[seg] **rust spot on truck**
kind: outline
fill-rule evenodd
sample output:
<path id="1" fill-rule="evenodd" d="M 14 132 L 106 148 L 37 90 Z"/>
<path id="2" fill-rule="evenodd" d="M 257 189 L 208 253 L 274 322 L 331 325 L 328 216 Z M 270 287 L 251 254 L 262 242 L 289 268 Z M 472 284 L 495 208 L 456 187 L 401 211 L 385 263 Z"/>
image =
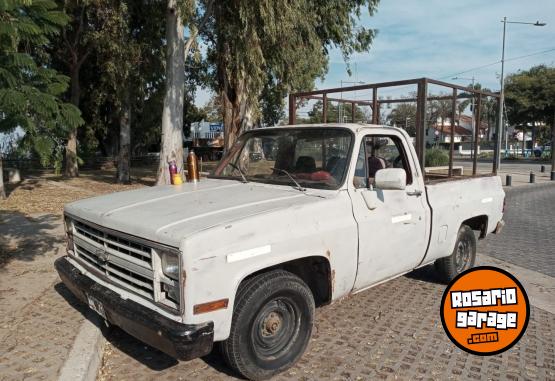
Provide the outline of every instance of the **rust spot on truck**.
<path id="1" fill-rule="evenodd" d="M 330 278 L 331 291 L 332 295 L 333 295 L 335 284 L 335 270 L 333 269 L 332 271 L 331 269 Z"/>
<path id="2" fill-rule="evenodd" d="M 330 259 L 331 259 L 331 254 L 330 250 L 326 250 L 326 254 L 325 252 L 327 258 Z"/>

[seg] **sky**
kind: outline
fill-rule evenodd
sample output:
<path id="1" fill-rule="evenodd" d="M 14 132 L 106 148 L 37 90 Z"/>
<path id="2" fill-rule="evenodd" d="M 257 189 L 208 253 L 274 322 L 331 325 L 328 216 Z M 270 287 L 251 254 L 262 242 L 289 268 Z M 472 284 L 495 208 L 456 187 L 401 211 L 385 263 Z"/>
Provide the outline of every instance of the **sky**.
<path id="1" fill-rule="evenodd" d="M 499 80 L 503 25 L 500 21 L 505 15 L 509 21 L 546 22 L 547 26 L 537 27 L 531 25 L 507 24 L 505 74 L 527 69 L 538 64 L 555 65 L 555 0 L 382 0 L 375 15 L 371 17 L 364 11 L 360 21 L 361 25 L 379 30 L 370 52 L 358 54 L 351 56 L 352 77 L 348 76 L 342 56 L 338 48 L 330 51 L 329 70 L 324 80 L 316 82 L 316 88 L 340 87 L 342 81 L 360 81 L 370 83 L 413 78 L 428 77 L 466 85 L 471 81 L 466 79 L 452 80 L 456 76 L 468 78 L 473 77 L 484 86 L 494 90 L 499 90 Z M 203 105 L 210 95 L 207 91 L 201 90 L 197 92 L 196 104 Z M 384 90 L 383 96 L 406 94 L 413 89 L 405 88 L 397 91 Z M 369 99 L 369 92 L 358 92 L 355 99 Z M 550 52 L 519 59 L 514 58 L 550 49 Z M 471 70 L 489 64 L 493 64 L 487 67 Z"/>

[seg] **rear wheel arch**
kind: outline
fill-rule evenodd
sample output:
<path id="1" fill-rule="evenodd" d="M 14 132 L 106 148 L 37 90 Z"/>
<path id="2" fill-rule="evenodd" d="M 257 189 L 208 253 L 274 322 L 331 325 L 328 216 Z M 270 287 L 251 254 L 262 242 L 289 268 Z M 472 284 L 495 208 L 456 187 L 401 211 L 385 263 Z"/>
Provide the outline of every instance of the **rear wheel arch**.
<path id="1" fill-rule="evenodd" d="M 472 230 L 481 232 L 480 233 L 479 238 L 482 239 L 486 237 L 488 229 L 488 216 L 486 215 L 480 215 L 473 217 L 466 220 L 461 223 L 461 226 L 465 225 L 471 228 Z"/>
<path id="2" fill-rule="evenodd" d="M 461 273 L 473 267 L 474 267 L 476 255 L 476 238 L 473 230 L 467 224 L 462 224 L 457 233 L 457 238 L 451 255 L 437 259 L 435 262 L 435 267 L 440 277 L 444 282 L 448 283 Z"/>

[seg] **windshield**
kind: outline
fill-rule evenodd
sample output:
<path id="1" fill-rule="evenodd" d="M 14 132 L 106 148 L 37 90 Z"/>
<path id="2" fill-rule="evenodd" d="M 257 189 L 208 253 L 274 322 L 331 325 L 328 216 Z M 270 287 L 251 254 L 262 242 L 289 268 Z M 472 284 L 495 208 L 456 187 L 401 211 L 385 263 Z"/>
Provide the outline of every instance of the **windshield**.
<path id="1" fill-rule="evenodd" d="M 352 133 L 346 129 L 326 127 L 322 128 L 305 128 L 260 129 L 243 134 L 237 142 L 224 157 L 214 172 L 213 177 L 241 179 L 258 182 L 296 186 L 298 184 L 305 188 L 338 189 L 344 181 L 352 140 Z"/>

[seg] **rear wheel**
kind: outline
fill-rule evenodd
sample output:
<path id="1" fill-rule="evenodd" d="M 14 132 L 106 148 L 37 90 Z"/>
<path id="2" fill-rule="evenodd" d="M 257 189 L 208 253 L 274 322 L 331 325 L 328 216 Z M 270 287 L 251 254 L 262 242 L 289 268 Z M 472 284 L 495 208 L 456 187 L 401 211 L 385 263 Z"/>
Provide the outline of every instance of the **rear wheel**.
<path id="1" fill-rule="evenodd" d="M 439 259 L 435 262 L 436 268 L 440 276 L 445 282 L 449 282 L 461 273 L 473 267 L 475 262 L 476 252 L 476 239 L 473 231 L 468 225 L 462 225 L 459 230 L 455 247 L 451 255 L 447 257 Z"/>
<path id="2" fill-rule="evenodd" d="M 289 368 L 297 362 L 304 352 L 308 344 L 312 330 L 314 314 L 314 302 L 312 294 L 307 285 L 298 277 L 288 272 L 280 270 L 276 270 L 253 277 L 242 283 L 238 291 L 234 309 L 230 337 L 221 344 L 222 353 L 227 363 L 238 372 L 248 379 L 257 380 L 266 379 Z"/>

